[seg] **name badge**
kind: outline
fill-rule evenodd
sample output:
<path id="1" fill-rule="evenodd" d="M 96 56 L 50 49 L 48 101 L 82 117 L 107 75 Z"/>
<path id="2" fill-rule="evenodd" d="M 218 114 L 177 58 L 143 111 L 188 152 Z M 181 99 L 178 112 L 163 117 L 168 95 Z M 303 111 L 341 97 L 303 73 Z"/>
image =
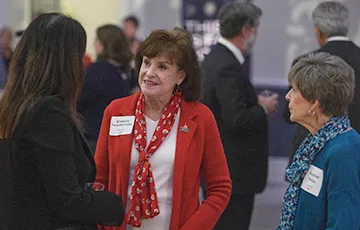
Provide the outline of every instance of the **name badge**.
<path id="1" fill-rule="evenodd" d="M 304 178 L 302 183 L 301 188 L 307 192 L 317 197 L 318 197 L 319 194 L 322 186 L 323 178 L 323 170 L 313 165 L 311 165 L 308 172 L 307 173 Z"/>
<path id="2" fill-rule="evenodd" d="M 127 135 L 132 133 L 133 125 L 134 127 L 135 116 L 114 116 L 111 118 L 109 135 L 114 136 Z"/>

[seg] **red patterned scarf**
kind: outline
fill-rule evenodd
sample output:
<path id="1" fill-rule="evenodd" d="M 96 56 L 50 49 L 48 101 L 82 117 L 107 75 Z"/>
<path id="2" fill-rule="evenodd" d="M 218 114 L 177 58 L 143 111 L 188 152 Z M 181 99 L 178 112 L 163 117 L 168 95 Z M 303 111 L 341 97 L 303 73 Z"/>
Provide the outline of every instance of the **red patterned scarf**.
<path id="1" fill-rule="evenodd" d="M 146 148 L 146 125 L 144 113 L 144 105 L 145 107 L 144 95 L 141 93 L 137 103 L 135 114 L 134 134 L 135 140 L 135 146 L 139 153 L 138 163 L 136 164 L 134 172 L 134 177 L 131 191 L 129 212 L 126 214 L 125 219 L 126 223 L 136 227 L 140 227 L 142 218 L 146 219 L 155 217 L 160 213 L 155 186 L 154 178 L 151 169 L 151 165 L 149 159 L 155 152 L 169 133 L 175 121 L 179 108 L 181 100 L 181 93 L 179 92 L 173 94 L 170 100 L 164 110 L 148 146 Z"/>

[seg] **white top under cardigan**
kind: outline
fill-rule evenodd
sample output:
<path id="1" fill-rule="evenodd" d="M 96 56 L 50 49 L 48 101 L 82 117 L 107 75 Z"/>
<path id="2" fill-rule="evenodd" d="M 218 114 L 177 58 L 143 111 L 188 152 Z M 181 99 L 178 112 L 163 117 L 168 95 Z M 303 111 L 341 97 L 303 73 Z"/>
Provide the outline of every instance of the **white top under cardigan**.
<path id="1" fill-rule="evenodd" d="M 180 108 L 176 117 L 175 122 L 170 132 L 163 142 L 150 159 L 151 166 L 155 182 L 155 185 L 159 204 L 160 214 L 152 219 L 141 219 L 141 228 L 136 228 L 126 224 L 126 230 L 168 230 L 170 227 L 170 222 L 172 210 L 173 181 L 174 167 L 177 134 L 180 115 Z M 128 212 L 130 199 L 132 180 L 133 182 L 134 170 L 135 166 L 138 161 L 139 154 L 135 147 L 135 138 L 132 145 L 130 168 L 128 193 L 127 210 Z M 147 145 L 148 145 L 159 121 L 154 121 L 145 116 L 147 135 Z"/>

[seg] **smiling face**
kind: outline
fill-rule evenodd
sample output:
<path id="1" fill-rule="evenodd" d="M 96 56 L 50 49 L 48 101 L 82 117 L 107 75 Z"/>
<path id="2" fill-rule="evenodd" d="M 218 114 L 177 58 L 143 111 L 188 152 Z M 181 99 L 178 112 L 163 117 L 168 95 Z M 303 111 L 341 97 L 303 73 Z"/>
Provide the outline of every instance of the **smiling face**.
<path id="1" fill-rule="evenodd" d="M 150 58 L 146 56 L 143 56 L 139 74 L 139 84 L 142 92 L 146 97 L 150 97 L 164 100 L 168 100 L 172 94 L 174 90 L 176 85 L 180 85 L 184 79 L 185 75 L 184 71 L 180 70 L 176 64 L 171 62 L 167 59 L 165 55 L 158 55 L 158 56 Z"/>

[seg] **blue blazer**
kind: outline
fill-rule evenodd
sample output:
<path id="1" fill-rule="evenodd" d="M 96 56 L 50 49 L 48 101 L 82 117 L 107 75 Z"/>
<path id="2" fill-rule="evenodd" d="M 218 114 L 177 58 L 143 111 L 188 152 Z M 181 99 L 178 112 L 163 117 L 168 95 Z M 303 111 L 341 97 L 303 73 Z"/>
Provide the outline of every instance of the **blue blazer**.
<path id="1" fill-rule="evenodd" d="M 317 197 L 301 188 L 295 221 L 295 230 L 322 230 L 326 229 L 339 230 L 354 230 L 360 228 L 360 135 L 353 129 L 340 135 L 339 135 L 329 142 L 325 146 L 314 159 L 313 165 L 322 170 L 323 174 L 323 179 L 320 191 Z"/>

